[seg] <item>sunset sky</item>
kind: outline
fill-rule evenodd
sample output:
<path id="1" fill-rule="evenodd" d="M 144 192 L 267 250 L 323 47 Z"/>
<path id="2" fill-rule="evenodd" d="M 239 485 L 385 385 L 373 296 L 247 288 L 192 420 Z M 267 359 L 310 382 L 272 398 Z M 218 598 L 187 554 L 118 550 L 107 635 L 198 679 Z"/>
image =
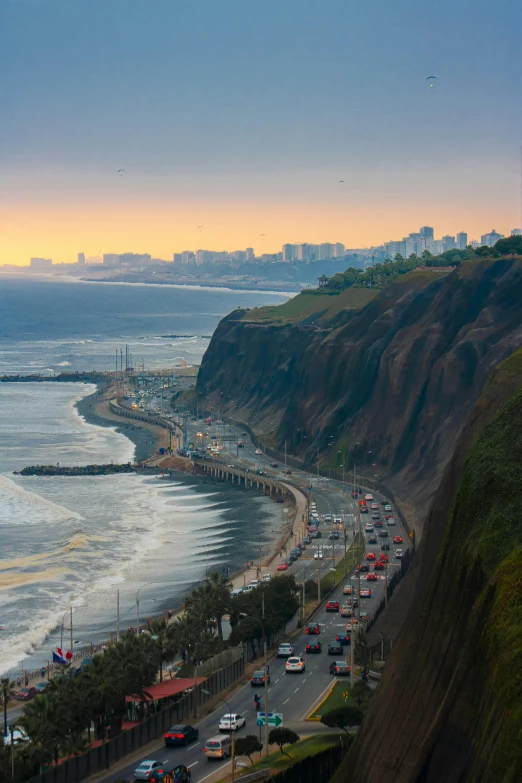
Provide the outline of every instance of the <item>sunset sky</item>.
<path id="1" fill-rule="evenodd" d="M 233 249 L 253 246 L 257 253 L 278 251 L 286 241 L 340 241 L 353 248 L 397 239 L 425 224 L 434 225 L 436 236 L 466 230 L 472 239 L 494 228 L 504 234 L 520 226 L 520 146 L 522 142 L 521 51 L 522 4 L 507 0 L 439 0 L 438 4 L 415 0 L 189 0 L 0 0 L 0 107 L 0 263 L 27 264 L 31 255 L 73 262 L 78 252 L 146 252 L 165 259 L 184 249 Z M 438 75 L 437 87 L 430 89 L 426 76 Z"/>

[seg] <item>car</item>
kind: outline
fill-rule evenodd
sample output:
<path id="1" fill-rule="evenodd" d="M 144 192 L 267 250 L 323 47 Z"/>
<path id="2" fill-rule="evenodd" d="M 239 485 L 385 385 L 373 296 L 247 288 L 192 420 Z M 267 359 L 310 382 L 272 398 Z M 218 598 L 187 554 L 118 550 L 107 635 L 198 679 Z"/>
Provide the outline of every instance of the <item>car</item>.
<path id="1" fill-rule="evenodd" d="M 227 713 L 221 717 L 218 726 L 219 731 L 229 732 L 238 730 L 246 725 L 246 720 L 242 715 L 238 714 L 233 714 Z"/>
<path id="2" fill-rule="evenodd" d="M 352 605 L 344 604 L 341 609 L 341 616 L 344 617 L 351 617 L 352 615 L 353 609 Z"/>
<path id="3" fill-rule="evenodd" d="M 288 570 L 289 564 L 287 561 L 283 561 L 283 562 L 277 565 L 276 570 L 280 572 Z"/>
<path id="4" fill-rule="evenodd" d="M 402 536 L 398 535 L 393 538 L 393 543 L 396 544 L 403 543 L 403 539 Z"/>
<path id="5" fill-rule="evenodd" d="M 368 563 L 361 563 L 358 570 L 360 571 L 358 572 L 368 572 L 370 571 L 370 567 Z"/>
<path id="6" fill-rule="evenodd" d="M 384 509 L 387 512 L 391 512 L 392 510 L 392 509 L 391 505 L 387 504 L 385 504 Z"/>
<path id="7" fill-rule="evenodd" d="M 278 648 L 277 653 L 277 657 L 291 657 L 294 653 L 294 648 L 292 644 L 288 643 L 281 643 Z"/>
<path id="8" fill-rule="evenodd" d="M 336 660 L 330 664 L 329 669 L 331 675 L 338 676 L 350 676 L 351 672 L 351 668 L 346 661 L 342 660 Z"/>
<path id="9" fill-rule="evenodd" d="M 322 653 L 322 646 L 320 640 L 311 640 L 306 643 L 305 649 L 307 653 Z"/>
<path id="10" fill-rule="evenodd" d="M 266 583 L 271 581 L 272 577 L 273 576 L 269 573 L 262 575 L 262 582 Z"/>
<path id="11" fill-rule="evenodd" d="M 365 500 L 368 501 L 373 501 L 374 499 L 373 495 L 369 493 L 365 494 Z"/>
<path id="12" fill-rule="evenodd" d="M 369 513 L 369 511 L 367 507 L 366 506 L 362 506 L 360 509 L 360 513 Z"/>
<path id="13" fill-rule="evenodd" d="M 163 775 L 164 765 L 162 762 L 154 760 L 145 760 L 138 765 L 138 766 L 134 771 L 134 776 L 135 780 L 142 780 L 149 781 L 159 773 Z"/>
<path id="14" fill-rule="evenodd" d="M 351 595 L 354 593 L 354 589 L 352 585 L 348 584 L 343 587 L 343 594 L 347 595 Z"/>
<path id="15" fill-rule="evenodd" d="M 361 599 L 362 598 L 370 598 L 371 596 L 371 590 L 367 588 L 363 588 L 359 591 Z"/>
<path id="16" fill-rule="evenodd" d="M 306 661 L 300 656 L 288 658 L 285 665 L 285 671 L 288 673 L 304 673 Z"/>
<path id="17" fill-rule="evenodd" d="M 44 681 L 40 681 L 42 682 L 39 682 L 34 686 L 37 692 L 37 694 L 40 694 L 45 692 L 48 686 L 48 682 Z"/>
<path id="18" fill-rule="evenodd" d="M 370 552 L 366 554 L 366 560 L 368 561 L 372 561 L 376 560 L 376 555 L 374 552 Z"/>
<path id="19" fill-rule="evenodd" d="M 339 602 L 337 601 L 328 601 L 326 604 L 325 608 L 326 612 L 338 612 L 339 610 Z"/>
<path id="20" fill-rule="evenodd" d="M 179 724 L 171 727 L 164 735 L 164 741 L 166 746 L 186 746 L 191 742 L 197 740 L 199 736 L 199 730 L 191 725 L 185 724 Z"/>
<path id="21" fill-rule="evenodd" d="M 381 530 L 379 533 L 379 537 L 384 538 L 390 537 L 389 536 L 389 534 L 387 530 Z"/>
<path id="22" fill-rule="evenodd" d="M 319 625 L 318 623 L 314 623 L 306 626 L 305 633 L 308 635 L 316 635 L 320 634 L 320 630 Z"/>
<path id="23" fill-rule="evenodd" d="M 324 556 L 322 551 L 316 551 L 314 554 L 314 560 L 322 560 Z"/>
<path id="24" fill-rule="evenodd" d="M 378 571 L 383 570 L 385 569 L 385 565 L 383 562 L 379 561 L 377 561 L 374 565 L 374 571 Z"/>
<path id="25" fill-rule="evenodd" d="M 29 701 L 37 695 L 37 689 L 33 686 L 24 687 L 20 688 L 16 694 L 16 699 L 23 701 Z"/>
<path id="26" fill-rule="evenodd" d="M 255 670 L 252 674 L 250 678 L 250 682 L 252 687 L 263 686 L 265 683 L 265 671 L 262 669 L 258 670 Z M 267 683 L 270 684 L 270 675 L 268 672 L 267 677 Z"/>
<path id="27" fill-rule="evenodd" d="M 374 573 L 368 573 L 366 576 L 366 580 L 369 581 L 377 581 L 378 579 L 377 575 Z"/>
<path id="28" fill-rule="evenodd" d="M 347 645 L 350 644 L 350 635 L 345 631 L 346 632 L 341 632 L 336 635 L 336 641 L 343 646 L 343 645 Z"/>
<path id="29" fill-rule="evenodd" d="M 256 455 L 261 455 L 262 453 L 262 451 L 260 449 L 256 449 L 255 452 Z"/>
<path id="30" fill-rule="evenodd" d="M 340 642 L 336 641 L 333 641 L 328 644 L 328 655 L 342 655 L 343 653 L 343 646 Z"/>
<path id="31" fill-rule="evenodd" d="M 403 549 L 397 549 L 395 552 L 395 557 L 399 559 L 400 559 L 403 557 L 404 553 Z"/>
<path id="32" fill-rule="evenodd" d="M 373 535 L 368 537 L 368 544 L 371 545 L 377 544 L 377 538 Z"/>
<path id="33" fill-rule="evenodd" d="M 276 468 L 278 467 L 278 463 L 276 462 L 272 462 L 271 464 L 270 462 L 270 467 Z"/>

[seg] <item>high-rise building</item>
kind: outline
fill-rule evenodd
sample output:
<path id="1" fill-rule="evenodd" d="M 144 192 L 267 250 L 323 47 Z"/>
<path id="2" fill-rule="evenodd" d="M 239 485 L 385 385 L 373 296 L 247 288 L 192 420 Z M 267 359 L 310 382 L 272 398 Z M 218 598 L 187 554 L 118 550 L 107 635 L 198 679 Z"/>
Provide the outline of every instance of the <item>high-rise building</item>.
<path id="1" fill-rule="evenodd" d="M 78 253 L 77 260 L 77 264 L 82 266 L 85 265 L 86 262 L 84 253 Z"/>
<path id="2" fill-rule="evenodd" d="M 442 237 L 443 248 L 443 252 L 453 249 L 457 246 L 456 245 L 455 237 L 450 235 L 446 235 Z"/>
<path id="3" fill-rule="evenodd" d="M 288 262 L 297 260 L 297 245 L 293 244 L 284 244 L 282 248 L 283 261 Z"/>
<path id="4" fill-rule="evenodd" d="M 466 232 L 459 232 L 456 236 L 456 243 L 458 248 L 460 249 L 464 249 L 467 247 L 468 241 L 468 236 Z"/>
<path id="5" fill-rule="evenodd" d="M 30 260 L 30 266 L 33 268 L 42 269 L 46 269 L 52 267 L 53 263 L 52 259 L 49 259 L 37 257 L 32 257 Z"/>
<path id="6" fill-rule="evenodd" d="M 504 238 L 504 235 L 497 233 L 494 228 L 490 233 L 485 234 L 481 236 L 481 241 L 482 245 L 485 245 L 490 247 L 494 245 L 498 241 Z"/>
<path id="7" fill-rule="evenodd" d="M 516 228 L 511 231 L 511 236 L 521 236 L 522 234 L 522 229 L 518 228 Z"/>
<path id="8" fill-rule="evenodd" d="M 246 248 L 245 255 L 246 253 L 246 260 L 247 262 L 252 261 L 254 261 L 255 257 L 254 249 L 252 248 Z"/>

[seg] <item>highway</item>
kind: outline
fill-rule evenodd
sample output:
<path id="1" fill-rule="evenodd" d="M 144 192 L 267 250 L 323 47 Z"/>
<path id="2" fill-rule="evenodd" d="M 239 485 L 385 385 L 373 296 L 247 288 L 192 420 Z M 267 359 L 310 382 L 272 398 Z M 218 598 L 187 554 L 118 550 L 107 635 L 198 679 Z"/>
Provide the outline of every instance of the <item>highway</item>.
<path id="1" fill-rule="evenodd" d="M 326 612 L 324 604 L 314 614 L 313 621 L 319 623 L 320 637 L 306 636 L 304 628 L 292 641 L 296 655 L 302 654 L 306 661 L 305 673 L 285 674 L 285 659 L 270 658 L 269 711 L 283 714 L 284 725 L 299 731 L 304 729 L 303 722 L 316 704 L 324 697 L 333 680 L 328 668 L 336 656 L 327 655 L 328 642 L 333 641 L 337 633 L 345 630 L 347 620 L 338 612 Z M 199 727 L 199 741 L 184 748 L 166 748 L 162 739 L 158 741 L 157 746 L 138 759 L 107 774 L 101 779 L 107 782 L 132 778 L 134 770 L 143 759 L 157 759 L 169 769 L 182 763 L 191 768 L 193 783 L 197 783 L 213 776 L 218 771 L 222 777 L 230 770 L 230 762 L 207 762 L 203 751 L 206 740 L 217 734 L 220 716 L 230 711 L 244 715 L 247 726 L 239 730 L 238 737 L 254 733 L 263 739 L 264 730 L 257 727 L 253 696 L 258 693 L 264 706 L 264 688 L 252 688 L 246 677 L 244 682 L 228 700 L 228 705 L 223 703 L 211 714 L 200 721 L 186 721 Z M 276 475 L 282 480 L 289 478 L 305 488 L 312 485 L 311 493 L 321 519 L 326 514 L 343 516 L 348 534 L 348 544 L 352 542 L 354 529 L 360 522 L 357 502 L 352 499 L 347 488 L 338 482 L 310 476 L 299 471 L 293 471 L 290 477 L 269 465 L 269 458 L 255 453 L 255 449 L 245 435 L 235 428 L 227 427 L 227 433 L 236 440 L 238 436 L 245 442 L 240 459 L 228 449 L 223 450 L 220 459 L 229 464 L 248 466 L 253 470 L 261 469 Z M 287 574 L 295 574 L 297 581 L 305 579 L 317 579 L 319 567 L 323 576 L 344 553 L 344 540 L 334 541 L 328 539 L 328 529 L 322 520 L 319 528 L 323 537 L 307 547 L 300 559 L 290 565 Z M 383 594 L 385 581 L 383 573 L 379 572 L 377 582 L 366 582 L 366 574 L 361 574 L 360 587 L 371 588 L 371 598 L 360 598 L 360 612 L 372 615 Z M 345 584 L 352 584 L 356 594 L 359 586 L 357 578 L 341 583 L 330 598 L 339 601 L 340 607 L 347 599 L 342 590 Z M 308 638 L 319 638 L 322 644 L 322 652 L 318 654 L 306 654 L 305 645 Z M 208 427 L 201 422 L 190 422 L 190 437 L 196 440 L 198 431 L 205 430 L 214 435 L 215 426 Z M 402 535 L 404 539 L 403 549 L 407 548 L 408 540 L 398 521 L 389 533 Z M 380 554 L 382 539 L 377 538 L 379 544 L 369 545 L 365 534 L 367 552 Z M 295 520 L 293 541 L 297 544 L 300 532 L 305 532 L 300 520 Z M 393 562 L 393 545 L 390 545 L 390 570 L 398 565 L 398 561 Z M 321 547 L 324 560 L 314 560 L 313 555 Z M 350 662 L 350 647 L 345 645 L 343 657 Z"/>

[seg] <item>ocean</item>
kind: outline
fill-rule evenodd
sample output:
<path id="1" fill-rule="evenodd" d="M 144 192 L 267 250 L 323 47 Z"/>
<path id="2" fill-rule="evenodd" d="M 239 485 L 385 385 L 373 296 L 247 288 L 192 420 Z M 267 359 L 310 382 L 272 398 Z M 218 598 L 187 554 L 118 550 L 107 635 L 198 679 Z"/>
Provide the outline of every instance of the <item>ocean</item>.
<path id="1" fill-rule="evenodd" d="M 115 429 L 87 423 L 74 404 L 96 390 L 91 384 L 50 383 L 40 384 L 0 384 L 0 639 L 0 672 L 15 676 L 20 670 L 42 666 L 62 639 L 69 648 L 71 606 L 73 651 L 103 640 L 116 628 L 116 593 L 120 592 L 120 629 L 135 624 L 138 589 L 141 620 L 175 606 L 207 572 L 229 566 L 232 570 L 269 549 L 279 534 L 281 509 L 264 497 L 230 487 L 220 487 L 183 475 L 169 481 L 131 474 L 101 477 L 19 477 L 12 473 L 28 464 L 86 464 L 94 462 L 124 462 L 134 459 L 134 443 Z M 219 319 L 236 306 L 253 307 L 285 301 L 284 294 L 122 285 L 91 284 L 0 279 L 0 374 L 57 373 L 62 370 L 113 369 L 115 349 L 127 344 L 132 354 L 147 367 L 169 367 L 181 360 L 198 364 Z"/>

